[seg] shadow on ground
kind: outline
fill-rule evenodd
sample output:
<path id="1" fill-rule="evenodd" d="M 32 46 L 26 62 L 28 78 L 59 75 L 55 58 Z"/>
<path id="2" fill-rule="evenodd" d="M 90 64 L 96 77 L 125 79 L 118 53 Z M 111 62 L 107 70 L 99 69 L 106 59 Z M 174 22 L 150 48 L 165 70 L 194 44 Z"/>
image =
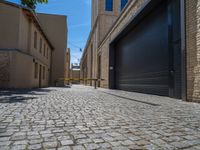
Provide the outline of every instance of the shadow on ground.
<path id="1" fill-rule="evenodd" d="M 38 99 L 36 98 L 38 97 L 32 97 L 18 96 L 10 96 L 8 97 L 4 97 L 0 98 L 0 103 L 23 103 L 28 100 Z"/>
<path id="2" fill-rule="evenodd" d="M 16 103 L 18 102 L 23 103 L 28 100 L 30 100 L 37 99 L 36 95 L 46 95 L 50 92 L 54 90 L 53 89 L 43 88 L 41 89 L 0 89 L 0 103 Z"/>

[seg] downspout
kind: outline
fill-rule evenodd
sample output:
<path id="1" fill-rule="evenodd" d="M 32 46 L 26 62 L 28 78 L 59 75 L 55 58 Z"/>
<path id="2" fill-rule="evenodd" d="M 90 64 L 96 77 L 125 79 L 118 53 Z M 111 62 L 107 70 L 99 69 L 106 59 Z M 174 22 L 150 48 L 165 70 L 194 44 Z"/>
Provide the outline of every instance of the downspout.
<path id="1" fill-rule="evenodd" d="M 49 78 L 49 82 L 50 86 L 53 86 L 54 82 L 52 80 L 52 61 L 53 59 L 52 58 L 53 54 L 52 56 L 53 50 L 51 48 L 51 51 L 50 56 L 51 54 L 50 59 L 50 69 Z"/>
<path id="2" fill-rule="evenodd" d="M 181 65 L 182 69 L 182 99 L 185 101 L 187 101 L 187 70 L 186 65 L 187 67 L 186 51 L 186 11 L 185 0 L 180 0 L 181 10 L 180 8 L 181 13 L 180 11 L 181 16 L 180 14 L 181 20 L 181 49 L 182 59 L 181 57 L 182 61 L 182 67 Z"/>

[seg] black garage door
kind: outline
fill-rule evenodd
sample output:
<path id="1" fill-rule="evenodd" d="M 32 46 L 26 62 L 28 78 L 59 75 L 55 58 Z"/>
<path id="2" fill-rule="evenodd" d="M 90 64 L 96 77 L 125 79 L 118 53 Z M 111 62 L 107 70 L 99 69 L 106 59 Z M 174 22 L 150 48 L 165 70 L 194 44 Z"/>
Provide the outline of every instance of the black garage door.
<path id="1" fill-rule="evenodd" d="M 112 47 L 112 53 L 110 53 L 114 55 L 114 80 L 113 80 L 115 88 L 123 90 L 162 95 L 174 97 L 181 98 L 181 59 L 180 55 L 181 51 L 180 48 L 181 44 L 180 39 L 180 25 L 179 0 L 168 1 L 166 0 L 160 1 L 154 5 L 151 9 L 150 4 L 146 6 L 149 7 L 140 19 L 136 18 L 137 22 L 133 23 L 126 28 L 122 36 L 116 41 L 114 43 Z"/>

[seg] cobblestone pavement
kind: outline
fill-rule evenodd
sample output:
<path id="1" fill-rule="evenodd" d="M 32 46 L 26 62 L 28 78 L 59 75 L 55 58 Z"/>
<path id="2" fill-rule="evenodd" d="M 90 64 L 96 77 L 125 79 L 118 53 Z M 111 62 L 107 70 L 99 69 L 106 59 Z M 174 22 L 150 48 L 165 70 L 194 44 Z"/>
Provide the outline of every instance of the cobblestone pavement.
<path id="1" fill-rule="evenodd" d="M 200 150 L 200 104 L 183 102 L 184 101 L 162 97 L 135 93 L 102 89 L 95 90 L 91 87 L 77 86 L 70 88 L 50 88 L 28 91 L 0 91 L 0 149 L 5 150 L 10 149 L 14 150 L 29 149 L 55 149 L 62 150 L 107 149 L 119 150 L 134 149 L 175 149 Z"/>

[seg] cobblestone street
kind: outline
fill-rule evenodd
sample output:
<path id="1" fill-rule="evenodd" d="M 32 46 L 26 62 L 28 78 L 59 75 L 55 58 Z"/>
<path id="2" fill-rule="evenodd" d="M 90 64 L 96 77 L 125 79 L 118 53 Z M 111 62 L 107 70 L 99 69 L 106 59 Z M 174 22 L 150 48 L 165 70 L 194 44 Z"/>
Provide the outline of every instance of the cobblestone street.
<path id="1" fill-rule="evenodd" d="M 169 98 L 128 92 L 103 89 L 96 90 L 90 87 L 80 86 L 74 86 L 71 88 L 48 88 L 30 91 L 0 91 L 0 149 L 5 150 L 10 149 L 14 150 L 29 149 L 55 149 L 62 150 L 105 149 L 121 150 L 132 149 L 183 149 L 200 150 L 200 104 L 184 102 L 183 101 Z"/>

